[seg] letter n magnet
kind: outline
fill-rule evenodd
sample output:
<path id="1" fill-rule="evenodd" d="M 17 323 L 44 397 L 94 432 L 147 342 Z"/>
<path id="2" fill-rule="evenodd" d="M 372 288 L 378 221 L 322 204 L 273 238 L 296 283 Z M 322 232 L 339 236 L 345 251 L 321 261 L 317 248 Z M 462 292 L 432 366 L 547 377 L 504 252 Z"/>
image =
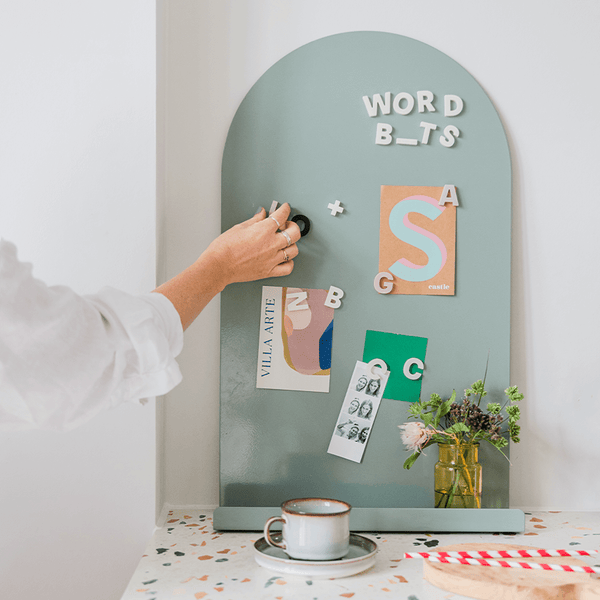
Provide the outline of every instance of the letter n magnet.
<path id="1" fill-rule="evenodd" d="M 380 231 L 379 250 L 379 272 L 386 271 L 392 274 L 394 278 L 393 294 L 418 295 L 455 295 L 456 206 L 449 201 L 440 207 L 439 203 L 444 187 L 410 186 L 395 186 L 383 185 L 381 189 Z"/>

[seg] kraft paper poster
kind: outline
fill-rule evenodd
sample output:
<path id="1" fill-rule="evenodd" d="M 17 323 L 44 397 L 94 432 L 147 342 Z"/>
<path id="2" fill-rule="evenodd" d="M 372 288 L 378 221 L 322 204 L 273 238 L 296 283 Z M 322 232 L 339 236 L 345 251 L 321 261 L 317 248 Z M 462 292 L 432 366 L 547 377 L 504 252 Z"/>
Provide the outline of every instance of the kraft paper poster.
<path id="1" fill-rule="evenodd" d="M 424 364 L 428 339 L 427 338 L 377 331 L 367 330 L 363 354 L 363 361 L 368 362 L 376 358 L 382 359 L 388 366 L 390 373 L 389 381 L 382 398 L 411 402 L 415 402 L 420 398 L 422 377 L 413 381 L 404 375 L 404 369 L 406 362 L 413 358 L 419 359 Z M 415 366 L 410 366 L 410 373 L 419 372 Z"/>
<path id="2" fill-rule="evenodd" d="M 379 266 L 379 272 L 389 272 L 393 277 L 393 286 L 391 294 L 426 295 L 455 295 L 455 252 L 456 230 L 456 206 L 449 202 L 440 207 L 439 203 L 444 187 L 408 186 L 398 186 L 382 185 L 381 191 Z"/>
<path id="3" fill-rule="evenodd" d="M 324 305 L 329 290 L 263 286 L 262 293 L 257 373 L 257 388 L 322 392 L 329 392 L 334 309 Z"/>

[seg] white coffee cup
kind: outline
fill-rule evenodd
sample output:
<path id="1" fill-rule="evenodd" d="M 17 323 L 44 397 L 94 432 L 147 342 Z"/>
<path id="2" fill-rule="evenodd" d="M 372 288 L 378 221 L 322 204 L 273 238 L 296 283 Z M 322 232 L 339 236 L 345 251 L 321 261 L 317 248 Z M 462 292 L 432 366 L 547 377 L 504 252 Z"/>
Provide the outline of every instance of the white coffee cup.
<path id="1" fill-rule="evenodd" d="M 274 547 L 281 548 L 292 558 L 306 560 L 333 560 L 341 558 L 349 552 L 349 515 L 352 507 L 344 501 L 320 498 L 291 499 L 281 504 L 282 516 L 268 518 L 264 528 L 264 535 L 267 542 Z M 273 540 L 270 533 L 270 526 L 276 522 L 282 522 L 282 544 Z"/>

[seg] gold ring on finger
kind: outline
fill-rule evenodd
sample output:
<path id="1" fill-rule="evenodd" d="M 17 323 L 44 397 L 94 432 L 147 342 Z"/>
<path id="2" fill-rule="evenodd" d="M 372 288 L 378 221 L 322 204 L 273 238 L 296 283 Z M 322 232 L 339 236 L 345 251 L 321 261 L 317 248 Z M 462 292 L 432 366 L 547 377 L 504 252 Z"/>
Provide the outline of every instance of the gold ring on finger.
<path id="1" fill-rule="evenodd" d="M 289 261 L 289 257 L 285 251 L 285 248 L 283 251 L 284 258 L 284 262 L 288 262 Z"/>

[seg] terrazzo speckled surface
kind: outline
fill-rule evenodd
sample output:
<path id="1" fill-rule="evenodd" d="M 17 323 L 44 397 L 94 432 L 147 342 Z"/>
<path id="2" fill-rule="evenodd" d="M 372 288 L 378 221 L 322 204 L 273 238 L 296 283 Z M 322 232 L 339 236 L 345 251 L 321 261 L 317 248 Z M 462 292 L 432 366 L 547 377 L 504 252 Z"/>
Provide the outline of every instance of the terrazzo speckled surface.
<path id="1" fill-rule="evenodd" d="M 360 534 L 375 541 L 379 548 L 375 565 L 364 573 L 341 579 L 309 579 L 304 577 L 283 575 L 261 567 L 255 562 L 253 544 L 263 534 L 251 532 L 215 532 L 212 526 L 212 512 L 187 509 L 174 509 L 164 515 L 162 526 L 156 530 L 121 600 L 171 599 L 184 600 L 252 600 L 256 599 L 297 600 L 329 600 L 339 598 L 369 599 L 398 598 L 405 600 L 460 600 L 468 597 L 440 590 L 422 579 L 422 561 L 418 559 L 402 559 L 405 552 L 461 543 L 503 543 L 528 545 L 543 548 L 570 548 L 584 550 L 600 550 L 600 512 L 526 512 L 526 531 L 519 534 L 382 534 Z M 588 565 L 600 567 L 600 557 L 586 559 Z"/>

